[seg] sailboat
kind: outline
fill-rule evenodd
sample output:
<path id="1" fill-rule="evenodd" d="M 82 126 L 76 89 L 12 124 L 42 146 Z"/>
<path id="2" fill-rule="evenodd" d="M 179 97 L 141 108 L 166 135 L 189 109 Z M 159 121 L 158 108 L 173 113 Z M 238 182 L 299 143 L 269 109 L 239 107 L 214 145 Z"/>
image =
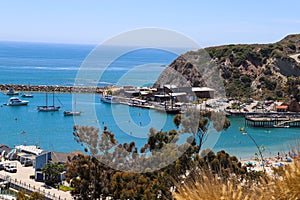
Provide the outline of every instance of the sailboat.
<path id="1" fill-rule="evenodd" d="M 44 106 L 37 106 L 37 109 L 38 111 L 47 112 L 59 111 L 60 107 L 61 106 L 55 106 L 54 103 L 54 94 L 53 92 L 52 99 L 52 106 L 49 106 L 48 103 L 48 94 L 46 91 L 46 105 Z"/>
<path id="2" fill-rule="evenodd" d="M 64 116 L 78 116 L 82 113 L 80 111 L 76 111 L 76 98 L 74 98 L 74 110 L 72 111 L 64 111 Z"/>

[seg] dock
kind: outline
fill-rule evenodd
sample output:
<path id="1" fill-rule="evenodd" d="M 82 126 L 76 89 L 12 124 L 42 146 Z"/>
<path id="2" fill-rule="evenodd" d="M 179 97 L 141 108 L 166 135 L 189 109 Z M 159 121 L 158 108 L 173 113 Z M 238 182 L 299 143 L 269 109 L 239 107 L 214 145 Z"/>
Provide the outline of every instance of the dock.
<path id="1" fill-rule="evenodd" d="M 146 109 L 150 109 L 171 114 L 177 114 L 182 112 L 187 108 L 185 107 L 175 107 L 177 106 L 172 107 L 171 105 L 161 105 L 160 103 L 152 101 L 148 101 L 135 98 L 130 98 L 119 96 L 115 96 L 114 95 L 113 100 L 116 104 L 121 104 L 129 106 L 141 108 Z"/>
<path id="2" fill-rule="evenodd" d="M 245 125 L 248 126 L 256 127 L 273 128 L 285 128 L 296 127 L 300 128 L 300 115 L 286 115 L 276 116 L 268 115 L 264 116 L 258 115 L 248 115 L 250 116 L 245 116 Z"/>

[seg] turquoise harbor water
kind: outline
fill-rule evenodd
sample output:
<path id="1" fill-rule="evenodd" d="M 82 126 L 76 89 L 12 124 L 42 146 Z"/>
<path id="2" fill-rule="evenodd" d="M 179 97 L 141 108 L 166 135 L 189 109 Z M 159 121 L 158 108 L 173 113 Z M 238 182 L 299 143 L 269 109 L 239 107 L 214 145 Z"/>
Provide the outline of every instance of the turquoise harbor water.
<path id="1" fill-rule="evenodd" d="M 99 126 L 101 130 L 105 125 L 113 132 L 120 143 L 127 142 L 134 140 L 138 146 L 143 146 L 147 139 L 147 134 L 150 127 L 166 130 L 176 129 L 172 122 L 173 116 L 152 110 L 148 110 L 120 105 L 101 104 L 99 97 L 86 94 L 78 94 L 78 99 L 86 99 L 86 101 L 77 102 L 78 109 L 83 112 L 81 116 L 75 117 L 63 117 L 63 111 L 72 109 L 73 100 L 71 94 L 55 94 L 55 104 L 62 106 L 60 112 L 49 113 L 37 112 L 36 106 L 45 104 L 45 93 L 34 93 L 34 98 L 27 100 L 31 101 L 28 106 L 16 107 L 4 106 L 10 97 L 0 93 L 0 143 L 12 146 L 22 144 L 36 144 L 47 150 L 62 151 L 83 150 L 82 146 L 73 140 L 72 129 L 74 124 L 80 122 L 88 125 Z M 0 42 L 0 84 L 59 85 L 73 85 L 78 69 L 85 58 L 94 47 L 81 45 L 43 44 L 7 42 Z M 135 72 L 134 81 L 128 79 L 128 83 L 136 82 L 138 86 L 139 81 L 153 83 L 163 69 L 162 65 L 169 65 L 178 55 L 160 50 L 144 49 L 123 55 L 114 61 L 97 84 L 103 86 L 117 83 L 120 78 L 133 67 L 151 63 L 156 63 L 153 67 Z M 258 150 L 248 136 L 240 133 L 239 128 L 244 126 L 244 118 L 230 118 L 231 124 L 229 129 L 221 133 L 213 133 L 213 137 L 218 138 L 215 143 L 205 145 L 216 150 L 224 149 L 230 153 L 242 158 L 249 158 Z M 300 137 L 300 129 L 293 128 L 279 129 L 267 129 L 247 127 L 248 132 L 253 136 L 258 144 L 266 146 L 265 156 L 276 155 L 278 151 L 288 151 L 290 145 L 295 145 Z M 95 109 L 96 116 L 91 115 L 91 108 Z M 111 53 L 114 49 L 110 48 L 107 53 Z M 92 82 L 96 80 L 86 80 Z M 51 94 L 48 99 L 51 100 Z"/>

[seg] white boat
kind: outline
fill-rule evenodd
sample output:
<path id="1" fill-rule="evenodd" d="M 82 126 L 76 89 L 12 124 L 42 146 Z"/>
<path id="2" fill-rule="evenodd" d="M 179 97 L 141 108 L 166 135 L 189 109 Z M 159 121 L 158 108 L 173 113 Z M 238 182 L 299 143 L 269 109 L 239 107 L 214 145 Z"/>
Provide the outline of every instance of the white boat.
<path id="1" fill-rule="evenodd" d="M 11 97 L 6 105 L 9 106 L 25 106 L 30 102 L 28 101 L 22 100 L 17 97 Z"/>
<path id="2" fill-rule="evenodd" d="M 33 98 L 34 97 L 33 94 L 25 93 L 21 95 L 21 97 L 26 98 Z"/>
<path id="3" fill-rule="evenodd" d="M 117 103 L 113 101 L 113 96 L 111 95 L 103 95 L 105 96 L 102 95 L 100 99 L 101 99 L 102 102 L 112 104 Z"/>
<path id="4" fill-rule="evenodd" d="M 76 111 L 76 98 L 74 98 L 74 110 L 70 111 L 64 111 L 64 116 L 80 116 L 81 114 L 81 112 L 80 111 Z"/>
<path id="5" fill-rule="evenodd" d="M 54 94 L 53 92 L 52 99 L 52 106 L 49 106 L 48 103 L 48 93 L 46 93 L 46 105 L 44 106 L 37 106 L 37 110 L 39 111 L 46 112 L 50 112 L 59 111 L 60 107 L 61 106 L 55 106 L 54 103 Z"/>
<path id="6" fill-rule="evenodd" d="M 59 111 L 60 107 L 61 106 L 39 106 L 37 107 L 38 111 L 46 112 Z"/>
<path id="7" fill-rule="evenodd" d="M 79 111 L 64 111 L 64 116 L 77 116 L 81 115 L 81 112 Z"/>
<path id="8" fill-rule="evenodd" d="M 9 96 L 19 95 L 19 93 L 14 91 L 14 89 L 10 88 L 12 89 L 9 89 L 7 93 L 5 94 Z"/>

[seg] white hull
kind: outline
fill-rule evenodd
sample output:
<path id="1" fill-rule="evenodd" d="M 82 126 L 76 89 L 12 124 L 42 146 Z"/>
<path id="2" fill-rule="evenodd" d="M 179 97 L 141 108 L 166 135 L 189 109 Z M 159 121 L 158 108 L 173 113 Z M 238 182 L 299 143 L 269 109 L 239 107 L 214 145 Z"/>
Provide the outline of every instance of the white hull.
<path id="1" fill-rule="evenodd" d="M 38 111 L 44 112 L 48 112 L 59 111 L 60 107 L 58 106 L 39 106 L 37 107 Z"/>
<path id="2" fill-rule="evenodd" d="M 16 97 L 12 97 L 12 99 L 11 97 L 6 105 L 9 106 L 28 106 L 26 105 L 30 102 L 29 101 L 21 100 L 20 99 Z"/>
<path id="3" fill-rule="evenodd" d="M 113 101 L 113 97 L 109 95 L 105 95 L 107 96 L 102 97 L 104 96 L 101 96 L 101 101 L 105 103 L 111 104 L 115 104 L 116 102 Z"/>
<path id="4" fill-rule="evenodd" d="M 19 103 L 10 103 L 6 105 L 10 106 L 27 106 L 29 102 L 23 102 Z"/>
<path id="5" fill-rule="evenodd" d="M 20 97 L 27 98 L 33 98 L 33 95 L 31 94 L 24 94 Z"/>
<path id="6" fill-rule="evenodd" d="M 81 112 L 77 111 L 64 111 L 64 116 L 78 116 L 82 113 Z"/>

